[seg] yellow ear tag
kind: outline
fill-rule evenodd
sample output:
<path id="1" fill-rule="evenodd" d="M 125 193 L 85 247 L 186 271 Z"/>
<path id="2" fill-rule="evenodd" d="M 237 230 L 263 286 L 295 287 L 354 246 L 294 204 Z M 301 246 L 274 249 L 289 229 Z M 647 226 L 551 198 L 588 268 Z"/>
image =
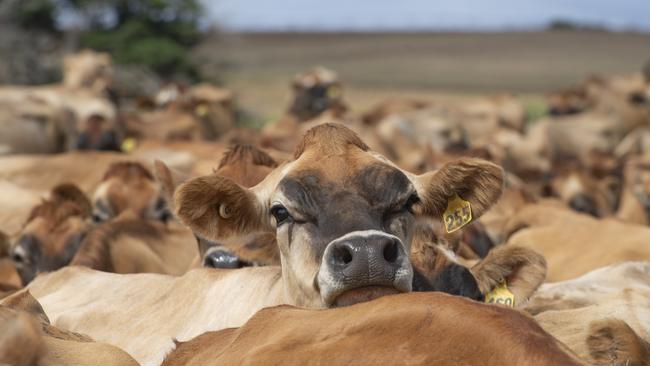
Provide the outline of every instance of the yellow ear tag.
<path id="1" fill-rule="evenodd" d="M 121 150 L 126 153 L 130 153 L 131 152 L 136 148 L 137 144 L 136 140 L 133 138 L 127 138 L 125 139 L 124 139 L 121 145 Z"/>
<path id="2" fill-rule="evenodd" d="M 505 281 L 499 284 L 495 287 L 487 294 L 485 298 L 485 302 L 491 304 L 499 304 L 504 305 L 510 307 L 514 307 L 515 303 L 515 297 L 513 293 L 508 289 Z"/>
<path id="3" fill-rule="evenodd" d="M 199 104 L 195 109 L 195 112 L 197 116 L 201 117 L 205 117 L 208 113 L 209 112 L 208 107 L 207 105 L 202 103 L 203 104 Z"/>
<path id="4" fill-rule="evenodd" d="M 470 203 L 462 199 L 456 193 L 453 196 L 449 198 L 447 208 L 443 214 L 443 218 L 446 231 L 449 233 L 455 232 L 467 224 L 472 221 L 472 215 Z"/>
<path id="5" fill-rule="evenodd" d="M 341 91 L 340 87 L 332 85 L 327 88 L 327 97 L 330 99 L 337 99 L 339 98 L 341 94 Z"/>

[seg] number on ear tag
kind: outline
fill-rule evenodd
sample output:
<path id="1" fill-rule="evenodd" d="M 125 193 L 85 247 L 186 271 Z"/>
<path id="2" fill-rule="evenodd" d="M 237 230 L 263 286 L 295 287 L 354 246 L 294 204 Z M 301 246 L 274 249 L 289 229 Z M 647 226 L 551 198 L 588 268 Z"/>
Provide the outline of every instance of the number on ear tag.
<path id="1" fill-rule="evenodd" d="M 443 214 L 444 225 L 448 234 L 456 231 L 472 221 L 472 216 L 471 207 L 469 202 L 462 199 L 456 193 L 453 196 L 449 198 L 447 208 Z"/>
<path id="2" fill-rule="evenodd" d="M 515 303 L 515 297 L 513 293 L 508 289 L 505 281 L 499 284 L 495 287 L 487 294 L 485 298 L 485 302 L 491 304 L 499 304 L 504 305 L 510 307 L 514 307 Z"/>

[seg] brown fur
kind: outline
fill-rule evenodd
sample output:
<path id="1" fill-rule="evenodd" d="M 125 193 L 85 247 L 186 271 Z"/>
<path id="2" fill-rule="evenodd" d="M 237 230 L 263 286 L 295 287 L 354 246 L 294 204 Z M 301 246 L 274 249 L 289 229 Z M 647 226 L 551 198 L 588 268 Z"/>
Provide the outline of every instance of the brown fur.
<path id="1" fill-rule="evenodd" d="M 10 241 L 8 236 L 4 232 L 0 231 L 0 258 L 2 258 L 8 256 L 10 247 Z"/>
<path id="2" fill-rule="evenodd" d="M 279 306 L 261 310 L 242 327 L 206 333 L 187 342 L 183 342 L 162 362 L 165 366 L 188 365 L 282 364 L 373 365 L 383 364 L 436 365 L 578 365 L 582 364 L 568 349 L 543 330 L 530 318 L 522 313 L 496 306 L 489 306 L 457 297 L 436 293 L 415 293 L 387 297 L 353 306 L 323 311 L 317 311 L 286 306 Z"/>
<path id="3" fill-rule="evenodd" d="M 251 192 L 241 187 L 229 179 L 216 175 L 211 175 L 192 179 L 180 186 L 176 191 L 174 197 L 176 215 L 180 218 L 182 222 L 195 232 L 204 237 L 211 239 L 224 238 L 242 232 L 253 232 L 263 227 L 260 215 L 258 214 L 259 208 L 255 206 L 256 199 Z M 226 209 L 230 214 L 229 218 L 220 217 L 219 210 L 221 205 L 225 205 Z"/>
<path id="4" fill-rule="evenodd" d="M 271 156 L 251 145 L 245 144 L 234 144 L 230 149 L 225 152 L 217 168 L 220 169 L 227 165 L 235 165 L 245 163 L 270 167 L 276 167 L 277 163 Z"/>
<path id="5" fill-rule="evenodd" d="M 369 147 L 351 130 L 340 124 L 330 123 L 326 123 L 317 126 L 307 131 L 297 146 L 294 152 L 294 158 L 297 159 L 308 149 L 313 149 L 317 150 L 319 155 L 340 154 L 350 145 L 356 146 L 363 151 L 368 151 Z"/>
<path id="6" fill-rule="evenodd" d="M 128 236 L 136 238 L 143 238 L 153 240 L 163 240 L 162 235 L 153 224 L 145 220 L 120 218 L 116 220 L 105 223 L 94 228 L 89 232 L 70 264 L 71 265 L 79 265 L 107 272 L 115 272 L 115 265 L 112 263 L 111 248 L 112 243 L 122 237 Z"/>
<path id="7" fill-rule="evenodd" d="M 462 199 L 471 202 L 472 218 L 477 219 L 495 203 L 502 194 L 504 187 L 504 170 L 493 163 L 478 159 L 461 159 L 457 161 L 445 164 L 439 171 L 425 174 L 423 179 L 428 188 L 425 196 L 421 197 L 424 213 L 440 217 L 446 209 L 448 200 L 454 194 L 458 194 Z"/>
<path id="8" fill-rule="evenodd" d="M 589 336 L 586 341 L 589 349 L 590 355 L 595 362 L 594 365 L 639 366 L 650 365 L 650 345 L 636 334 L 630 326 L 622 320 L 614 319 L 605 319 L 601 320 L 597 320 L 589 324 Z"/>
<path id="9" fill-rule="evenodd" d="M 95 342 L 88 336 L 56 327 L 51 325 L 40 304 L 28 291 L 22 291 L 3 300 L 0 304 L 0 328 L 4 330 L 0 335 L 0 363 L 7 362 L 12 365 L 93 365 L 97 364 L 108 365 L 136 365 L 135 361 L 123 351 L 116 347 Z"/>
<path id="10" fill-rule="evenodd" d="M 120 162 L 116 162 L 111 164 L 105 173 L 102 179 L 104 181 L 114 177 L 117 177 L 125 181 L 130 181 L 134 180 L 145 179 L 153 181 L 154 179 L 152 173 L 139 162 L 124 161 Z"/>
<path id="11" fill-rule="evenodd" d="M 506 281 L 508 289 L 512 292 L 515 297 L 515 305 L 518 307 L 524 306 L 527 301 L 545 280 L 547 271 L 547 265 L 543 256 L 530 249 L 513 246 L 499 246 L 492 249 L 485 258 L 472 267 L 471 271 L 477 281 L 480 291 L 485 294 L 490 291 L 503 280 Z"/>
<path id="12" fill-rule="evenodd" d="M 68 218 L 74 216 L 80 216 L 84 219 L 90 215 L 90 202 L 86 197 L 75 185 L 69 184 L 61 184 L 52 189 L 50 199 L 43 200 L 42 203 L 34 207 L 28 216 L 26 224 L 38 217 L 45 219 L 53 227 L 58 226 Z"/>

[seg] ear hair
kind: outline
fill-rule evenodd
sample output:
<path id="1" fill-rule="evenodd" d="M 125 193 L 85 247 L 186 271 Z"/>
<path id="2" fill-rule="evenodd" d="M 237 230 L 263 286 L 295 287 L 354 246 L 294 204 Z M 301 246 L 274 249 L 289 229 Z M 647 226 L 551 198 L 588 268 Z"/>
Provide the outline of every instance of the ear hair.
<path id="1" fill-rule="evenodd" d="M 171 169 L 165 163 L 157 159 L 154 162 L 154 174 L 156 181 L 161 185 L 161 193 L 170 210 L 174 211 L 174 201 L 173 197 L 175 189 L 182 183 L 188 180 L 189 176 Z"/>
<path id="2" fill-rule="evenodd" d="M 506 280 L 508 288 L 515 296 L 515 307 L 522 307 L 537 289 L 542 284 L 546 277 L 547 271 L 547 264 L 545 258 L 536 252 L 528 248 L 506 245 L 494 247 L 486 257 L 470 269 L 476 279 L 481 292 L 485 294 L 492 290 L 501 280 Z"/>
<path id="3" fill-rule="evenodd" d="M 174 195 L 175 212 L 178 218 L 193 231 L 207 239 L 215 241 L 244 233 L 249 233 L 262 230 L 266 228 L 261 212 L 262 208 L 256 196 L 249 190 L 241 187 L 229 179 L 213 174 L 192 179 L 178 187 Z"/>
<path id="4" fill-rule="evenodd" d="M 504 172 L 502 168 L 490 162 L 481 159 L 465 158 L 444 165 L 441 169 L 421 175 L 417 178 L 420 188 L 424 191 L 421 195 L 423 213 L 432 216 L 441 216 L 446 208 L 449 197 L 457 194 L 463 199 L 470 202 L 472 211 L 472 218 L 477 219 L 499 199 L 504 189 Z"/>

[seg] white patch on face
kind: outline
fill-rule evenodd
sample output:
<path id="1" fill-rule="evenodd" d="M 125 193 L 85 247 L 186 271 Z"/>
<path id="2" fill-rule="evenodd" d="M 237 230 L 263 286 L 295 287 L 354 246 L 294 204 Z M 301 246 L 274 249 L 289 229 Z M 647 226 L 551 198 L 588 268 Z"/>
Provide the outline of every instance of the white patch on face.
<path id="1" fill-rule="evenodd" d="M 444 256 L 451 261 L 456 264 L 461 264 L 456 254 L 448 248 L 442 245 L 436 245 L 436 247 L 440 252 Z"/>
<path id="2" fill-rule="evenodd" d="M 567 180 L 567 182 L 565 188 L 566 196 L 570 197 L 574 195 L 583 193 L 584 191 L 582 184 L 580 180 L 577 176 L 573 175 Z"/>
<path id="3" fill-rule="evenodd" d="M 100 184 L 95 191 L 93 198 L 94 200 L 95 201 L 106 196 L 107 196 L 108 192 L 107 191 L 109 186 L 110 185 L 105 182 L 101 184 Z"/>
<path id="4" fill-rule="evenodd" d="M 383 231 L 375 230 L 363 230 L 361 231 L 356 231 L 350 232 L 339 237 L 331 241 L 329 245 L 336 242 L 345 240 L 351 237 L 356 237 L 365 238 L 373 236 L 382 236 L 391 238 L 398 241 L 403 247 L 402 241 L 396 236 Z"/>

